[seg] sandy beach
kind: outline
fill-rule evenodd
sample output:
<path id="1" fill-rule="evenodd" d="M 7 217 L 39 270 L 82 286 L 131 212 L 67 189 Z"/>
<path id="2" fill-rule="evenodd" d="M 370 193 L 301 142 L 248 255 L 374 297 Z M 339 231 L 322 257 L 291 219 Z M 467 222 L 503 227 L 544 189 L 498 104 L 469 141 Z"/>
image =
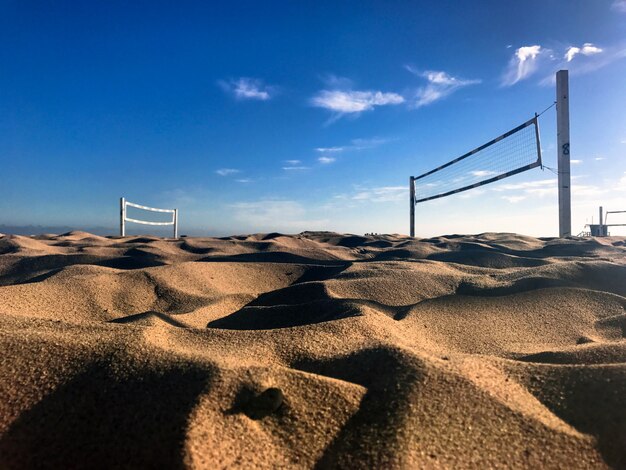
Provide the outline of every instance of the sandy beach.
<path id="1" fill-rule="evenodd" d="M 215 238 L 100 237 L 80 231 L 62 235 L 0 236 L 0 467 L 5 468 L 506 468 L 626 468 L 626 241 L 622 236 L 593 239 L 540 239 L 504 233 L 412 239 L 400 235 L 360 236 L 317 231 L 285 236 L 277 233 Z"/>

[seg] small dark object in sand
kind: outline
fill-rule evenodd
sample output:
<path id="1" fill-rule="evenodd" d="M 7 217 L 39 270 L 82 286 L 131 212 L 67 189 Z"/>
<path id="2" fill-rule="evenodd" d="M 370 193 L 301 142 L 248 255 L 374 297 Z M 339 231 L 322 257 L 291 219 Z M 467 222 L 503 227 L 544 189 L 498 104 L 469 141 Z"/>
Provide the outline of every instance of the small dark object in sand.
<path id="1" fill-rule="evenodd" d="M 268 388 L 258 395 L 250 399 L 243 407 L 244 413 L 250 418 L 256 420 L 260 419 L 273 413 L 279 409 L 283 403 L 284 397 L 282 390 L 278 388 Z"/>
<path id="2" fill-rule="evenodd" d="M 583 337 L 578 338 L 577 342 L 576 342 L 578 345 L 590 343 L 594 342 L 592 339 L 585 336 L 581 336 Z"/>

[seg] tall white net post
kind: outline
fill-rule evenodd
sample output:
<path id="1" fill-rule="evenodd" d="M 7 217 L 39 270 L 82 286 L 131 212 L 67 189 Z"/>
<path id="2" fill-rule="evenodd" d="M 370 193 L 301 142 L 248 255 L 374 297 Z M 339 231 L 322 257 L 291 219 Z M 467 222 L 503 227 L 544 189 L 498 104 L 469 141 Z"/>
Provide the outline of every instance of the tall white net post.
<path id="1" fill-rule="evenodd" d="M 558 189 L 559 211 L 559 236 L 564 237 L 571 236 L 571 208 L 570 141 L 569 102 L 569 91 L 568 70 L 561 70 L 556 73 L 557 129 L 558 165 Z"/>

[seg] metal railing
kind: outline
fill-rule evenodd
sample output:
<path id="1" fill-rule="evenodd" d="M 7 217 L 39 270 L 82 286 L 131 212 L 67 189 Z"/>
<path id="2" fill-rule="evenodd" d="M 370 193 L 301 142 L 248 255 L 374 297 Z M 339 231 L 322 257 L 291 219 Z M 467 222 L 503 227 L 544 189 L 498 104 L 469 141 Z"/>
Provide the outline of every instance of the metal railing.
<path id="1" fill-rule="evenodd" d="M 164 209 L 145 206 L 126 201 L 126 200 L 123 196 L 120 200 L 120 236 L 126 236 L 126 222 L 131 222 L 139 224 L 157 226 L 162 226 L 173 225 L 173 237 L 178 239 L 178 209 Z M 166 222 L 156 222 L 148 221 L 127 217 L 127 211 L 126 209 L 128 206 L 147 211 L 163 213 L 172 213 L 172 221 Z"/>

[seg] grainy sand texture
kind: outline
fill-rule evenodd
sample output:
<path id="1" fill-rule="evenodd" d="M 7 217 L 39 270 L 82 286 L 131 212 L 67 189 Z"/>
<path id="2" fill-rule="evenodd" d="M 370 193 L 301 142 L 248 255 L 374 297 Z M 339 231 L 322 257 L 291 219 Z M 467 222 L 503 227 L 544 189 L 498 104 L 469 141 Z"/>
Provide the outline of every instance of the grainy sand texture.
<path id="1" fill-rule="evenodd" d="M 80 231 L 62 235 L 0 236 L 0 467 L 5 468 L 512 468 L 626 468 L 626 245 L 624 238 L 580 239 L 539 239 L 511 234 L 458 235 L 415 240 L 400 236 L 356 236 L 322 232 L 166 240 L 150 237 L 104 238 Z"/>

